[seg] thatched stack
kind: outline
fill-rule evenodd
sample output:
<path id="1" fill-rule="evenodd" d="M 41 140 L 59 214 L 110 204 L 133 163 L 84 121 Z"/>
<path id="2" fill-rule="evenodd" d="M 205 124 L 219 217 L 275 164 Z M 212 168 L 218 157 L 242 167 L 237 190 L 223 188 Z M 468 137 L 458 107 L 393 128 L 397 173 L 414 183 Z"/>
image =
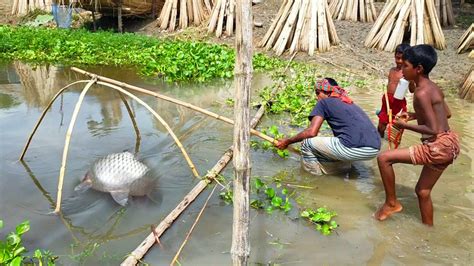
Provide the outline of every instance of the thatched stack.
<path id="1" fill-rule="evenodd" d="M 216 37 L 220 37 L 223 33 L 227 36 L 232 36 L 234 32 L 235 26 L 235 20 L 236 16 L 235 9 L 235 4 L 236 0 L 215 0 L 215 4 L 212 9 L 210 18 L 208 26 L 208 33 L 215 32 Z"/>
<path id="2" fill-rule="evenodd" d="M 392 52 L 398 44 L 402 43 L 405 38 L 405 33 L 410 33 L 410 45 L 423 44 L 429 44 L 438 49 L 445 49 L 446 45 L 445 38 L 436 12 L 436 8 L 434 4 L 434 0 L 388 0 L 365 41 L 365 47 L 374 48 Z"/>
<path id="3" fill-rule="evenodd" d="M 281 55 L 287 48 L 291 54 L 297 51 L 307 51 L 309 55 L 313 55 L 315 50 L 324 51 L 329 50 L 330 46 L 338 44 L 339 40 L 326 0 L 284 0 L 276 17 L 269 29 L 259 44 L 260 47 L 264 47 L 268 50 L 273 49 L 277 55 Z"/>
<path id="4" fill-rule="evenodd" d="M 30 11 L 32 11 L 36 9 L 39 9 L 47 11 L 51 11 L 51 8 L 52 0 L 13 0 L 12 13 L 12 15 L 22 16 L 27 14 Z"/>
<path id="5" fill-rule="evenodd" d="M 332 19 L 343 20 L 348 20 L 366 22 L 372 22 L 376 20 L 377 15 L 373 0 L 329 0 L 329 10 L 332 15 Z"/>
<path id="6" fill-rule="evenodd" d="M 170 31 L 174 31 L 177 27 L 182 29 L 187 27 L 192 24 L 196 25 L 196 26 L 200 25 L 206 21 L 209 15 L 211 8 L 211 0 L 166 0 L 158 19 L 158 23 L 161 29 L 166 29 Z"/>
<path id="7" fill-rule="evenodd" d="M 474 22 L 461 37 L 459 42 L 458 45 L 457 53 L 462 53 L 474 48 Z"/>
<path id="8" fill-rule="evenodd" d="M 121 10 L 122 16 L 126 17 L 131 16 L 141 16 L 151 14 L 153 11 L 153 4 L 155 1 L 155 8 L 159 10 L 163 6 L 164 0 L 121 0 Z M 120 4 L 119 0 L 79 0 L 80 4 L 80 7 L 86 10 L 99 12 L 103 15 L 108 16 L 117 16 L 118 11 L 117 10 Z"/>
<path id="9" fill-rule="evenodd" d="M 466 76 L 463 83 L 462 84 L 459 92 L 459 96 L 463 99 L 470 100 L 468 101 L 473 101 L 474 99 L 474 67 L 471 67 L 470 71 L 469 72 Z"/>
<path id="10" fill-rule="evenodd" d="M 454 20 L 454 16 L 452 2 L 451 0 L 433 0 L 435 1 L 436 11 L 438 15 L 440 22 L 442 26 L 449 26 L 454 25 L 455 21 Z"/>

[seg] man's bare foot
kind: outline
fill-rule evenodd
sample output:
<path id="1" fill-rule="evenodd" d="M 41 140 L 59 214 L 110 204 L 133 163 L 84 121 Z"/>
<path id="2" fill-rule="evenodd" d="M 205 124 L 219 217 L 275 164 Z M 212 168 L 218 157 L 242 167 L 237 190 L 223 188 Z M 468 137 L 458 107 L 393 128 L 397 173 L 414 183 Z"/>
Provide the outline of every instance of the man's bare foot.
<path id="1" fill-rule="evenodd" d="M 375 218 L 381 221 L 385 220 L 386 219 L 394 213 L 400 212 L 403 208 L 403 207 L 398 201 L 394 204 L 396 205 L 391 206 L 386 203 L 375 213 Z"/>

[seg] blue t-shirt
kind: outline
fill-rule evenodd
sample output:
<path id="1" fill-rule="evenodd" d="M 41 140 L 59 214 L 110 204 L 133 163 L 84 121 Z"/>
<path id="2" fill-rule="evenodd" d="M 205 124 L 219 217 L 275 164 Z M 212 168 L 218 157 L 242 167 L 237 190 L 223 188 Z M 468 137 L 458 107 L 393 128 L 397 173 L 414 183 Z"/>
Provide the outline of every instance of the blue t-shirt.
<path id="1" fill-rule="evenodd" d="M 339 98 L 329 97 L 318 101 L 308 118 L 311 120 L 314 116 L 319 116 L 325 119 L 331 128 L 335 137 L 339 138 L 340 142 L 345 146 L 350 148 L 367 147 L 371 147 L 376 149 L 380 149 L 381 143 L 380 135 L 364 111 L 358 106 L 355 103 L 349 104 L 342 102 Z"/>

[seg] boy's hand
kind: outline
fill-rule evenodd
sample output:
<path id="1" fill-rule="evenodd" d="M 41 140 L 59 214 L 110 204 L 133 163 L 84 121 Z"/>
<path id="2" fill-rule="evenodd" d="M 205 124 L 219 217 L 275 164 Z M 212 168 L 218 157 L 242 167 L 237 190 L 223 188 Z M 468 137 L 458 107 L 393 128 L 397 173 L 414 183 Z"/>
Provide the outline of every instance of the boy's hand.
<path id="1" fill-rule="evenodd" d="M 394 121 L 394 125 L 401 129 L 404 129 L 406 127 L 407 123 L 407 119 L 403 118 L 399 116 L 396 116 L 396 120 Z"/>
<path id="2" fill-rule="evenodd" d="M 410 121 L 415 119 L 415 118 L 412 113 L 406 112 L 402 112 L 394 117 L 396 118 L 394 119 L 401 119 L 405 121 L 405 122 Z"/>
<path id="3" fill-rule="evenodd" d="M 274 144 L 278 149 L 283 150 L 287 148 L 290 143 L 289 143 L 288 139 L 280 139 L 282 140 L 277 140 L 276 144 Z"/>

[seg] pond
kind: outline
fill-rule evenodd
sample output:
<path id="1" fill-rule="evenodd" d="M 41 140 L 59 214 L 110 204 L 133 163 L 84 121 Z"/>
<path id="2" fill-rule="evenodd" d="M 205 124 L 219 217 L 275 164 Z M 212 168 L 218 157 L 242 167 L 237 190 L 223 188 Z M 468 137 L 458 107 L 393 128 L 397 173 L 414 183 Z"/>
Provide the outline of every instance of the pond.
<path id="1" fill-rule="evenodd" d="M 15 225 L 25 220 L 30 220 L 32 230 L 24 235 L 24 246 L 51 250 L 59 259 L 60 264 L 117 265 L 150 233 L 150 225 L 161 222 L 197 183 L 181 153 L 165 129 L 143 106 L 129 100 L 141 135 L 138 140 L 129 115 L 118 94 L 111 90 L 96 86 L 86 95 L 72 135 L 63 190 L 63 216 L 50 215 L 56 199 L 58 177 L 65 136 L 74 107 L 82 87 L 75 86 L 57 99 L 34 137 L 23 163 L 18 160 L 27 139 L 42 111 L 56 92 L 69 83 L 86 78 L 66 68 L 54 66 L 32 66 L 16 62 L 0 64 L 0 218 L 6 223 L 2 234 L 14 230 Z M 300 208 L 314 208 L 325 206 L 337 212 L 336 220 L 340 226 L 333 235 L 323 236 L 305 221 L 277 212 L 271 215 L 251 209 L 251 264 L 295 264 L 304 265 L 327 264 L 469 264 L 473 261 L 474 226 L 473 144 L 472 105 L 451 95 L 447 99 L 452 111 L 451 127 L 461 135 L 461 153 L 454 165 L 449 167 L 438 182 L 432 193 L 435 212 L 435 228 L 422 226 L 414 188 L 422 167 L 407 165 L 396 165 L 397 192 L 405 210 L 384 222 L 377 222 L 371 215 L 384 200 L 384 192 L 375 160 L 355 164 L 351 175 L 314 177 L 301 170 L 298 157 L 292 154 L 289 159 L 282 159 L 270 152 L 252 151 L 252 176 L 259 176 L 268 182 L 277 177 L 295 193 Z M 109 194 L 92 191 L 80 194 L 74 192 L 74 188 L 93 162 L 104 155 L 125 150 L 136 151 L 158 178 L 158 189 L 148 198 L 134 198 L 125 209 L 115 203 Z M 148 96 L 138 95 L 166 120 L 183 144 L 201 175 L 206 174 L 231 144 L 233 131 L 231 126 L 191 110 Z M 182 265 L 229 265 L 232 233 L 232 206 L 224 203 L 215 192 L 179 259 Z M 171 84 L 138 76 L 133 69 L 93 67 L 85 70 L 180 99 L 231 118 L 233 109 L 225 103 L 233 94 L 233 80 L 219 81 L 209 84 Z M 161 237 L 161 246 L 155 245 L 143 260 L 152 265 L 169 265 L 193 223 L 210 191 L 206 189 Z M 375 122 L 375 111 L 380 105 L 380 92 L 374 86 L 353 90 L 351 95 Z M 254 92 L 271 83 L 266 75 L 255 75 L 253 85 Z M 401 146 L 418 143 L 418 135 L 407 131 Z M 278 124 L 279 117 L 272 116 L 263 118 L 262 125 Z M 232 163 L 221 174 L 232 178 Z"/>

